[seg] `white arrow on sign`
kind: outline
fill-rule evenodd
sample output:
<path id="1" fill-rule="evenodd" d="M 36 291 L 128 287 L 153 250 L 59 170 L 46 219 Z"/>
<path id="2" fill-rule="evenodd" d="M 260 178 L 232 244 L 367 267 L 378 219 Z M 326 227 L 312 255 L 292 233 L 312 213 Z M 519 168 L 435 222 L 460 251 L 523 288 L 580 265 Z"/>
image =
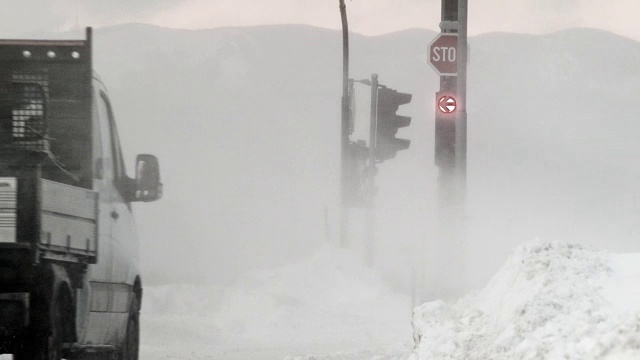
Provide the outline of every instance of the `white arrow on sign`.
<path id="1" fill-rule="evenodd" d="M 441 112 L 446 113 L 451 113 L 455 111 L 456 107 L 456 100 L 452 96 L 446 95 L 440 98 L 438 102 L 438 106 Z"/>

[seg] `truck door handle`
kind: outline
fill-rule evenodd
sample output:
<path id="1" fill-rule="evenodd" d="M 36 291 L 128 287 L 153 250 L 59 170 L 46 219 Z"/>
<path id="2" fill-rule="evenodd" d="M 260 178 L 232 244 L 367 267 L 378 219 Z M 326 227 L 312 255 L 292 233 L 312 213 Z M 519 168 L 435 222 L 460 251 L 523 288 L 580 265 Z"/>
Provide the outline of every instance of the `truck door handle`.
<path id="1" fill-rule="evenodd" d="M 111 217 L 115 220 L 117 220 L 119 217 L 119 215 L 115 210 L 111 212 Z"/>

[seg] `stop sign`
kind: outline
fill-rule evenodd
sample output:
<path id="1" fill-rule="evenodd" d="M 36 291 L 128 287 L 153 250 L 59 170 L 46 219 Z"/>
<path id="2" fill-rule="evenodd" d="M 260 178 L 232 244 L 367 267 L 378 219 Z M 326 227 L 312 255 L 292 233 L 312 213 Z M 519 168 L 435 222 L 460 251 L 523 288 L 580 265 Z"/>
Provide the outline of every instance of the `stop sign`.
<path id="1" fill-rule="evenodd" d="M 429 62 L 433 69 L 441 76 L 457 76 L 457 56 L 458 34 L 448 33 L 441 33 L 429 44 Z"/>

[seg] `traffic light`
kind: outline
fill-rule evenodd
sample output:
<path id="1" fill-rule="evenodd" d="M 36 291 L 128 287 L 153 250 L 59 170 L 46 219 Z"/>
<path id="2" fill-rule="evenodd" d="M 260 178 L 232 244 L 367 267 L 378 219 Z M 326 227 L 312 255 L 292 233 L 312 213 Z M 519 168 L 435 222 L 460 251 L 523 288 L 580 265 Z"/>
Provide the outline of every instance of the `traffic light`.
<path id="1" fill-rule="evenodd" d="M 347 201 L 348 207 L 357 208 L 366 207 L 370 205 L 370 199 L 368 195 L 368 180 L 370 175 L 370 171 L 367 162 L 369 154 L 369 149 L 363 141 L 356 142 L 350 142 L 348 149 L 348 188 Z"/>
<path id="2" fill-rule="evenodd" d="M 396 92 L 398 91 L 383 86 L 378 90 L 377 105 L 377 117 L 376 138 L 375 153 L 377 161 L 384 161 L 395 157 L 396 153 L 399 151 L 408 149 L 410 145 L 410 140 L 396 138 L 395 136 L 399 128 L 405 127 L 410 125 L 411 117 L 396 115 L 399 106 L 410 102 L 412 98 L 412 94 Z"/>
<path id="3" fill-rule="evenodd" d="M 455 94 L 450 92 L 436 92 L 435 127 L 435 164 L 439 167 L 453 167 L 455 164 L 455 152 L 456 130 L 455 124 L 456 116 L 457 102 Z"/>

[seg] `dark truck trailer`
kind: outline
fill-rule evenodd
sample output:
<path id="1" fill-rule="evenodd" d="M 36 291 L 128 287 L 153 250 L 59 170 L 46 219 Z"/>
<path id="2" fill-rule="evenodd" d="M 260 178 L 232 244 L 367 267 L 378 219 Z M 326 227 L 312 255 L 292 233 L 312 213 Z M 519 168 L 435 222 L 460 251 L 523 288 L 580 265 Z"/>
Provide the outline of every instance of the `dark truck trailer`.
<path id="1" fill-rule="evenodd" d="M 0 353 L 13 353 L 16 359 L 43 359 L 80 358 L 108 352 L 122 360 L 137 360 L 139 337 L 139 313 L 142 295 L 142 283 L 138 266 L 138 244 L 131 203 L 137 201 L 151 201 L 159 199 L 162 193 L 157 159 L 151 155 L 138 155 L 135 178 L 127 177 L 113 111 L 105 86 L 93 71 L 91 57 L 92 32 L 88 27 L 85 40 L 0 40 Z"/>

